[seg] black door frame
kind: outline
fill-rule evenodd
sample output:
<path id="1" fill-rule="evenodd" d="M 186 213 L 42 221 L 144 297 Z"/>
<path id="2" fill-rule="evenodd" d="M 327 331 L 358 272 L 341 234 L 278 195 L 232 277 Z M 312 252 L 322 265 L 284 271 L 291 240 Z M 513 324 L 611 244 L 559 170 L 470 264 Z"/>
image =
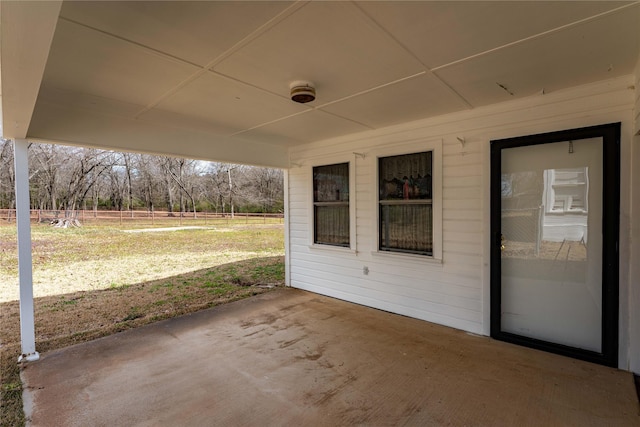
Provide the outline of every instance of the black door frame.
<path id="1" fill-rule="evenodd" d="M 618 367 L 619 271 L 620 175 L 620 145 L 621 123 L 611 123 L 602 125 L 491 141 L 490 201 L 491 217 L 490 230 L 491 234 L 490 313 L 490 322 L 491 336 L 496 339 L 613 367 Z M 501 330 L 501 159 L 503 149 L 526 146 L 592 138 L 603 137 L 603 195 L 602 230 L 603 234 L 602 285 L 602 338 L 601 353 L 548 342 L 507 332 Z"/>

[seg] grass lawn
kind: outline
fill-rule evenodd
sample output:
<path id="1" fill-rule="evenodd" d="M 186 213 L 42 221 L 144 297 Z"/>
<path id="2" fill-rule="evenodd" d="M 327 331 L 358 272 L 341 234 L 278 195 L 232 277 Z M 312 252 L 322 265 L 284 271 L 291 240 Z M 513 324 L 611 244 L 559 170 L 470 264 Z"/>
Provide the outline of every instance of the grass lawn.
<path id="1" fill-rule="evenodd" d="M 43 352 L 81 342 L 265 292 L 284 283 L 284 238 L 282 224 L 247 225 L 240 221 L 222 226 L 172 231 L 150 231 L 131 233 L 117 227 L 94 226 L 71 229 L 57 229 L 46 225 L 32 224 L 36 335 L 36 350 Z M 24 426 L 21 395 L 22 391 L 17 360 L 20 350 L 16 234 L 15 226 L 1 225 L 0 230 L 0 379 L 0 418 L 3 426 Z"/>

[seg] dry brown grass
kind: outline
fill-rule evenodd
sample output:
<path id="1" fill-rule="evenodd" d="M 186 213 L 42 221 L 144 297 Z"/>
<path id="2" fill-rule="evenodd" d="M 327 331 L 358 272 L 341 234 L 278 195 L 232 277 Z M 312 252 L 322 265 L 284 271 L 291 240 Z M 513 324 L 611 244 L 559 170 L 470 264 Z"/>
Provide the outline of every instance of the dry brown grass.
<path id="1" fill-rule="evenodd" d="M 272 228 L 240 227 L 217 232 L 213 229 L 127 235 L 118 230 L 97 228 L 73 231 L 66 233 L 38 227 L 34 227 L 34 270 L 42 272 L 39 280 L 48 280 L 59 285 L 42 286 L 35 301 L 36 343 L 38 352 L 44 352 L 97 338 L 164 319 L 174 317 L 265 292 L 284 283 L 284 275 L 282 226 Z M 5 282 L 2 286 L 4 302 L 0 302 L 0 376 L 2 387 L 0 397 L 2 426 L 19 426 L 24 424 L 21 393 L 22 389 L 17 361 L 20 350 L 19 321 L 19 302 L 10 296 L 13 291 Z M 15 274 L 15 265 L 10 253 L 15 257 L 15 244 L 11 246 L 12 232 L 8 227 L 0 227 L 2 247 L 0 271 L 4 277 Z M 144 266 L 152 273 L 147 275 Z"/>
<path id="2" fill-rule="evenodd" d="M 284 245 L 282 224 L 273 224 L 246 226 L 242 221 L 235 226 L 211 227 L 164 232 L 128 233 L 119 228 L 94 226 L 77 229 L 58 229 L 45 225 L 33 224 L 32 231 L 34 296 L 38 297 L 87 290 L 97 290 L 133 284 L 186 273 L 200 269 L 256 257 L 282 255 Z M 4 276 L 0 288 L 0 302 L 19 299 L 15 227 L 0 226 L 0 275 Z"/>

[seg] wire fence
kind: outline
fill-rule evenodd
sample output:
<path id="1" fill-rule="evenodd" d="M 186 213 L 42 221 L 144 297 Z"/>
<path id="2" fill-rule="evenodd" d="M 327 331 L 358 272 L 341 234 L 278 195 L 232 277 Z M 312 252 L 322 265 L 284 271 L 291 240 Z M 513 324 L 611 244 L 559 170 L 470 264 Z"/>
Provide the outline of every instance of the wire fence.
<path id="1" fill-rule="evenodd" d="M 72 211 L 56 210 L 30 210 L 31 223 L 54 223 L 64 220 L 77 220 L 80 224 L 93 225 L 149 226 L 192 226 L 257 224 L 284 224 L 284 215 L 280 213 L 238 213 L 192 212 L 145 211 L 131 210 L 124 211 L 104 210 L 76 210 Z M 15 223 L 16 215 L 15 209 L 0 209 L 0 222 L 9 223 Z"/>

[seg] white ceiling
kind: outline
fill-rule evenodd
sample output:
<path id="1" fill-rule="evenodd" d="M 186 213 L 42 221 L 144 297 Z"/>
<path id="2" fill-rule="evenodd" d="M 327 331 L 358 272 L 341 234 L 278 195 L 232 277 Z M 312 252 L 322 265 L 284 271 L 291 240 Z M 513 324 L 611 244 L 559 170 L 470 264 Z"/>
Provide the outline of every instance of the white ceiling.
<path id="1" fill-rule="evenodd" d="M 640 49 L 640 5 L 636 2 L 286 2 L 169 2 L 63 2 L 57 18 L 38 16 L 38 3 L 19 13 L 24 20 L 33 15 L 34 25 L 54 22 L 48 38 L 43 33 L 40 51 L 24 54 L 16 45 L 20 29 L 9 28 L 17 6 L 2 5 L 2 85 L 7 87 L 40 85 L 32 116 L 14 112 L 29 102 L 3 95 L 4 137 L 23 137 L 132 150 L 279 166 L 287 166 L 286 151 L 290 146 L 497 103 L 633 73 Z M 7 43 L 21 54 L 47 59 L 39 80 L 23 76 L 9 65 L 18 61 L 4 53 Z M 317 100 L 300 105 L 289 100 L 289 84 L 295 80 L 310 80 L 316 84 Z M 27 121 L 24 136 L 7 125 L 6 119 Z M 32 24 L 24 37 L 37 37 Z"/>

